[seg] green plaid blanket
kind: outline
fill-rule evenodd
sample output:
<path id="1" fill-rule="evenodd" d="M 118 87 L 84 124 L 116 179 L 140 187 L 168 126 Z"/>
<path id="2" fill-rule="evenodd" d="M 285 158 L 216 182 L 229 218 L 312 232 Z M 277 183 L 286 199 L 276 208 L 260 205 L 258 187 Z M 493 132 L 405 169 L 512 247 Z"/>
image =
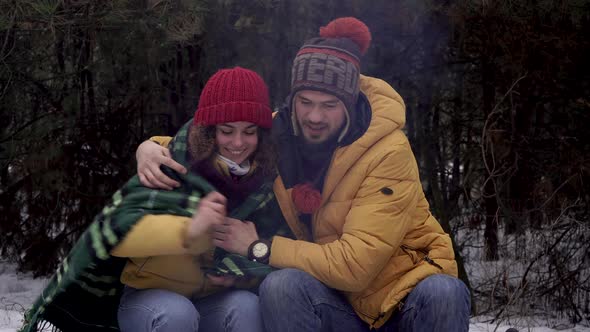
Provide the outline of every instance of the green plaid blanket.
<path id="1" fill-rule="evenodd" d="M 32 307 L 25 315 L 25 323 L 20 332 L 41 331 L 45 325 L 51 324 L 53 329 L 65 332 L 74 331 L 118 331 L 117 310 L 120 296 L 123 286 L 118 280 L 127 259 L 110 256 L 110 251 L 118 244 L 141 217 L 148 214 L 171 214 L 191 217 L 195 212 L 201 197 L 215 189 L 206 180 L 194 174 L 181 175 L 166 167 L 162 167 L 164 172 L 181 183 L 180 187 L 172 191 L 154 190 L 141 185 L 136 175 L 112 196 L 111 202 L 98 214 L 67 256 Z M 272 192 L 272 184 L 268 182 L 252 194 L 237 208 L 228 214 L 235 218 L 254 222 L 261 237 L 269 237 L 275 234 L 290 236 L 288 229 L 280 219 L 280 210 Z M 241 256 L 227 253 L 217 247 L 215 254 L 215 267 L 219 272 L 241 276 L 264 276 L 273 269 L 267 265 L 253 262 Z M 170 148 L 173 158 L 180 163 L 186 166 L 187 136 L 190 121 L 179 130 L 171 143 Z"/>

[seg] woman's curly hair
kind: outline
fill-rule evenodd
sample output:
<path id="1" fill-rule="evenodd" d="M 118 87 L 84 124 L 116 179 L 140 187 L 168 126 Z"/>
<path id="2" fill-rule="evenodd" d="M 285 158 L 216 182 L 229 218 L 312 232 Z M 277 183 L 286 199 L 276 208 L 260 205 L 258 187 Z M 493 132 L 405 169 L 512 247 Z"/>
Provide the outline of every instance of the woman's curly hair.
<path id="1" fill-rule="evenodd" d="M 214 126 L 191 125 L 189 129 L 188 146 L 191 159 L 194 164 L 209 158 L 216 150 L 216 143 L 215 139 L 216 127 Z M 250 157 L 250 161 L 254 161 L 266 176 L 274 176 L 276 173 L 276 149 L 274 144 L 271 139 L 270 129 L 258 127 L 257 131 L 258 139 L 258 143 L 257 148 L 252 157 Z"/>

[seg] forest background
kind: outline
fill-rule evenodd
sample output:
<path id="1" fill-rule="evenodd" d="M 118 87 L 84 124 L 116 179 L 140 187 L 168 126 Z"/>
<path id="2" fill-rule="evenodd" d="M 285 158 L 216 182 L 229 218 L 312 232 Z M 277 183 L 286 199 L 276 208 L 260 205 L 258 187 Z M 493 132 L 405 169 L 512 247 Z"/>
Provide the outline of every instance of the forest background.
<path id="1" fill-rule="evenodd" d="M 474 314 L 487 315 L 498 321 L 518 316 L 550 315 L 570 323 L 590 324 L 590 38 L 590 0 L 299 0 L 102 0 L 0 0 L 0 258 L 38 276 L 49 276 L 114 191 L 135 173 L 134 151 L 139 143 L 155 134 L 171 135 L 194 114 L 203 83 L 219 69 L 238 65 L 258 71 L 268 83 L 274 108 L 280 106 L 289 89 L 291 61 L 304 40 L 317 35 L 319 27 L 339 16 L 355 16 L 368 24 L 373 36 L 372 45 L 362 61 L 362 73 L 386 80 L 403 96 L 407 107 L 406 131 L 420 165 L 421 179 L 433 213 L 454 239 L 461 277 L 472 288 Z"/>

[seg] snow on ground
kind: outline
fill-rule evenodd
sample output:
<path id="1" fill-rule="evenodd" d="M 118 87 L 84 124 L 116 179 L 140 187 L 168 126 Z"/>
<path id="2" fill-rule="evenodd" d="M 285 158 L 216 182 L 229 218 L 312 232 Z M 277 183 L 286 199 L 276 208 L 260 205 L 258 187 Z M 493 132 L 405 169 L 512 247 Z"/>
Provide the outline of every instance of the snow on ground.
<path id="1" fill-rule="evenodd" d="M 33 302 L 45 286 L 47 279 L 33 279 L 31 274 L 16 274 L 16 267 L 12 264 L 8 264 L 0 261 L 0 332 L 14 332 L 17 328 L 21 326 L 24 311 L 31 306 Z"/>
<path id="2" fill-rule="evenodd" d="M 0 261 L 0 332 L 15 332 L 22 325 L 22 318 L 25 310 L 29 308 L 45 286 L 47 279 L 33 279 L 30 274 L 25 274 L 17 273 L 14 265 Z M 479 316 L 471 319 L 469 332 L 504 332 L 511 327 L 518 327 L 519 332 L 554 332 L 559 331 L 582 332 L 590 332 L 590 328 L 578 326 L 574 327 L 562 325 L 554 322 L 548 322 L 547 319 L 539 318 L 534 319 L 521 317 L 512 319 L 510 326 L 505 323 L 499 325 L 491 323 L 492 318 Z"/>

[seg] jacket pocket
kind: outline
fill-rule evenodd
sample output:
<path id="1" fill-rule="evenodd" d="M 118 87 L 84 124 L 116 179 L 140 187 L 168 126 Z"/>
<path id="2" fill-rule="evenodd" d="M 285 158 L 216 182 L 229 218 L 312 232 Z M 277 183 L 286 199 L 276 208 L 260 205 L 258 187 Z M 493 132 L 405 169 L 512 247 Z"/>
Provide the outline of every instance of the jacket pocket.
<path id="1" fill-rule="evenodd" d="M 404 244 L 400 246 L 401 250 L 405 253 L 411 258 L 415 265 L 419 264 L 421 261 L 425 261 L 429 264 L 434 266 L 441 270 L 443 270 L 442 266 L 441 266 L 432 259 L 429 257 L 428 252 L 424 249 L 415 248 Z"/>

